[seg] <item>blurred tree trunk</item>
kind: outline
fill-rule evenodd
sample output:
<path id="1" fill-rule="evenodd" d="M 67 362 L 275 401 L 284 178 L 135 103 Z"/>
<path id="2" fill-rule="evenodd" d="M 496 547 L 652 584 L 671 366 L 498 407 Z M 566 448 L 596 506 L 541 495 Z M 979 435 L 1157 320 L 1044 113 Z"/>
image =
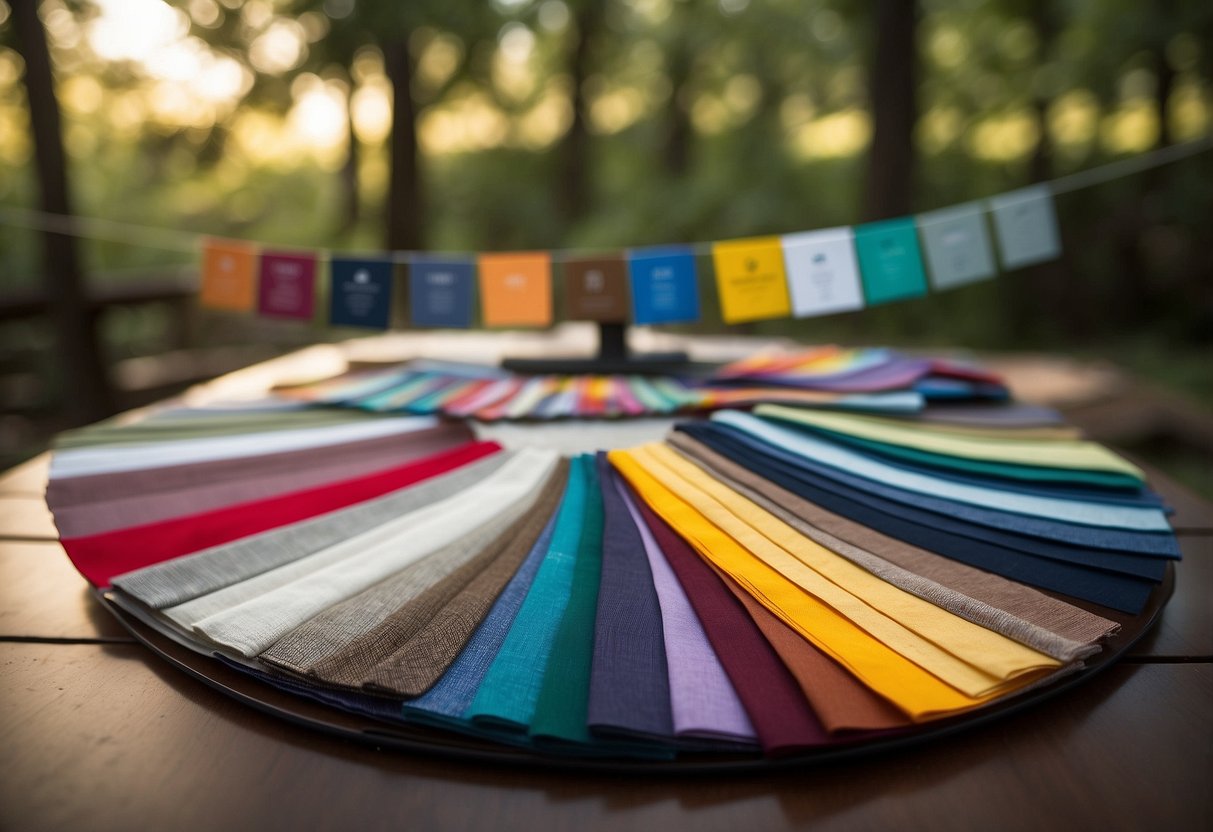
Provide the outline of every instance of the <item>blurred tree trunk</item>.
<path id="1" fill-rule="evenodd" d="M 346 117 L 347 129 L 347 151 L 339 174 L 342 194 L 342 209 L 339 225 L 339 232 L 343 234 L 350 232 L 356 225 L 360 217 L 360 202 L 361 196 L 359 178 L 360 146 L 355 128 L 352 108 L 353 80 L 349 79 L 350 97 L 347 101 Z"/>
<path id="2" fill-rule="evenodd" d="M 868 168 L 863 204 L 865 219 L 874 220 L 909 214 L 912 206 L 913 168 L 913 131 L 917 115 L 917 68 L 916 37 L 918 12 L 915 0 L 875 0 L 873 15 L 874 33 L 872 67 L 869 78 L 869 93 L 873 122 L 873 136 L 868 158 Z"/>
<path id="3" fill-rule="evenodd" d="M 571 90 L 572 121 L 561 142 L 559 160 L 558 204 L 566 230 L 587 214 L 591 201 L 590 158 L 590 138 L 586 116 L 587 105 L 584 95 L 584 85 L 592 70 L 590 44 L 601 25 L 603 13 L 603 0 L 585 0 L 574 7 L 574 34 L 570 50 L 569 67 Z"/>
<path id="4" fill-rule="evenodd" d="M 46 285 L 64 373 L 63 383 L 66 408 L 73 423 L 81 424 L 97 420 L 112 413 L 112 397 L 94 318 L 90 310 L 74 236 L 48 231 L 42 235 Z M 60 113 L 55 93 L 51 61 L 45 29 L 37 12 L 37 0 L 16 0 L 10 3 L 17 47 L 25 63 L 24 85 L 26 89 L 40 195 L 40 209 L 49 214 L 70 217 L 71 213 Z"/>
<path id="5" fill-rule="evenodd" d="M 688 3 L 676 3 L 673 11 L 674 23 L 672 27 L 674 42 L 668 52 L 668 73 L 670 85 L 670 103 L 667 111 L 668 121 L 666 125 L 662 153 L 662 162 L 671 179 L 679 179 L 684 176 L 689 168 L 692 135 L 692 128 L 686 89 L 693 65 L 693 56 L 686 34 L 689 13 Z"/>
<path id="6" fill-rule="evenodd" d="M 424 246 L 424 200 L 417 135 L 417 113 L 411 90 L 414 68 L 406 35 L 383 45 L 386 72 L 393 88 L 393 105 L 392 128 L 389 140 L 390 154 L 386 246 L 392 250 L 421 250 Z"/>

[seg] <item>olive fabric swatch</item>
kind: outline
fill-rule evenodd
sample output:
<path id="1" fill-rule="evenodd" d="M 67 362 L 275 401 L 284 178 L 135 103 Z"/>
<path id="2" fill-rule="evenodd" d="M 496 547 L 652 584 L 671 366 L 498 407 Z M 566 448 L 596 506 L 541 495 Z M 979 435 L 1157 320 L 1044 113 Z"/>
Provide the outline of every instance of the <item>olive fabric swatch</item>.
<path id="1" fill-rule="evenodd" d="M 989 435 L 975 440 L 959 435 L 933 431 L 926 425 L 897 425 L 850 419 L 847 415 L 796 409 L 778 405 L 760 405 L 753 410 L 756 416 L 772 418 L 798 425 L 886 445 L 894 445 L 958 460 L 971 460 L 1050 469 L 1066 469 L 1120 474 L 1137 483 L 1145 479 L 1140 469 L 1098 444 L 1082 440 L 1045 440 L 1014 438 L 999 439 Z"/>
<path id="2" fill-rule="evenodd" d="M 716 412 L 711 421 L 743 431 L 758 439 L 832 468 L 846 470 L 854 475 L 920 494 L 937 496 L 954 502 L 986 508 L 1000 508 L 1020 514 L 1103 528 L 1142 531 L 1170 532 L 1164 513 L 1156 509 L 1123 507 L 1011 493 L 962 485 L 906 472 L 840 446 L 823 441 L 803 432 L 777 426 L 768 420 L 737 412 Z"/>

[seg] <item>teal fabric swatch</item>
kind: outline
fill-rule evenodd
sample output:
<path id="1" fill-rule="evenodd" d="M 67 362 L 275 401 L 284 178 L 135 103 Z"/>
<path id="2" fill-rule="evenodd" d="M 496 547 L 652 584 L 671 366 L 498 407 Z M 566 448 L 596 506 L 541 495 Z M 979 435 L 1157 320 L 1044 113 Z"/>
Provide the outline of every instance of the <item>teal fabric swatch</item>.
<path id="1" fill-rule="evenodd" d="M 914 218 L 900 218 L 861 225 L 855 228 L 855 241 L 865 298 L 869 306 L 890 301 L 920 296 L 926 293 L 926 280 Z"/>
<path id="2" fill-rule="evenodd" d="M 465 716 L 486 726 L 511 728 L 525 733 L 533 717 L 552 647 L 568 603 L 577 557 L 581 545 L 589 476 L 593 464 L 591 456 L 583 455 L 572 459 L 568 486 L 557 520 L 551 544 L 532 585 L 501 647 Z"/>
<path id="3" fill-rule="evenodd" d="M 531 737 L 541 744 L 549 742 L 589 744 L 593 740 L 586 727 L 596 614 L 602 564 L 604 511 L 597 466 L 591 463 L 587 467 L 585 508 L 580 546 L 574 566 L 568 603 L 554 641 L 530 729 Z"/>

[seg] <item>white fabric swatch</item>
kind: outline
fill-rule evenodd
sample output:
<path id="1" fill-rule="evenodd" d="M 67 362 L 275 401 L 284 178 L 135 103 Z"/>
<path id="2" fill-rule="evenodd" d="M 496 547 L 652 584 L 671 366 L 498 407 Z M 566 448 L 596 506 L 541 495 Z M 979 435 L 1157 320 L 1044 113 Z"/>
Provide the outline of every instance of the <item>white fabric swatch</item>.
<path id="1" fill-rule="evenodd" d="M 503 514 L 543 485 L 560 456 L 552 451 L 528 449 L 521 451 L 495 473 L 468 490 L 374 530 L 377 542 L 369 543 L 361 536 L 332 548 L 350 552 L 319 569 L 257 597 L 198 621 L 192 629 L 198 634 L 250 658 L 263 651 L 289 631 L 330 606 L 355 595 L 427 555 L 437 551 L 477 526 Z"/>

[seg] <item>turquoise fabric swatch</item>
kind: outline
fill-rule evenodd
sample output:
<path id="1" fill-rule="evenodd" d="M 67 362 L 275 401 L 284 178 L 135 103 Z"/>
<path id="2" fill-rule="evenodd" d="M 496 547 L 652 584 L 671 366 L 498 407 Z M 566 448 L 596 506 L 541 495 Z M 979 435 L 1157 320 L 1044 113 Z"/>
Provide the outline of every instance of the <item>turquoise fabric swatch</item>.
<path id="1" fill-rule="evenodd" d="M 581 544 L 592 457 L 583 455 L 572 460 L 567 491 L 558 516 L 550 547 L 508 634 L 465 716 L 485 725 L 525 731 L 533 718 L 545 672 L 556 635 L 568 603 L 577 555 Z"/>
<path id="2" fill-rule="evenodd" d="M 537 743 L 591 743 L 592 739 L 587 726 L 587 714 L 594 641 L 594 631 L 602 565 L 604 512 L 600 480 L 596 464 L 587 465 L 585 509 L 580 546 L 574 566 L 571 589 L 563 618 L 557 631 L 530 728 L 530 734 Z"/>
<path id="3" fill-rule="evenodd" d="M 855 228 L 855 241 L 865 298 L 868 306 L 896 300 L 920 296 L 926 293 L 926 280 L 914 218 L 900 218 L 861 225 Z"/>

